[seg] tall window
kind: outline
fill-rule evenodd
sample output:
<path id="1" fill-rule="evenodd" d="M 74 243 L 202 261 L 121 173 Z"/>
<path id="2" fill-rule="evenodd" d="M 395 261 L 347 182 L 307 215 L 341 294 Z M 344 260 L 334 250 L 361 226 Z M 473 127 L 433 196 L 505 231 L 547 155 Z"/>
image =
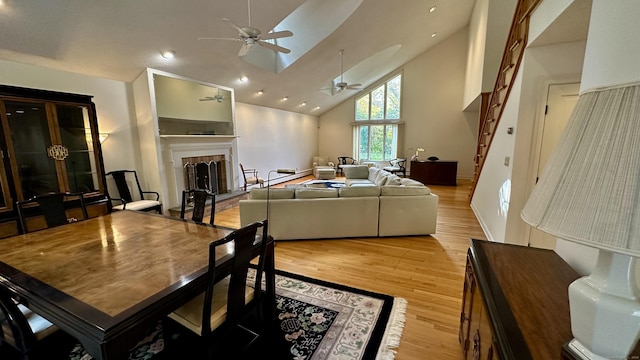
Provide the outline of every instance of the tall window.
<path id="1" fill-rule="evenodd" d="M 397 157 L 398 129 L 401 113 L 400 109 L 401 75 L 398 75 L 356 100 L 354 142 L 357 146 L 358 160 L 379 161 L 391 160 Z"/>

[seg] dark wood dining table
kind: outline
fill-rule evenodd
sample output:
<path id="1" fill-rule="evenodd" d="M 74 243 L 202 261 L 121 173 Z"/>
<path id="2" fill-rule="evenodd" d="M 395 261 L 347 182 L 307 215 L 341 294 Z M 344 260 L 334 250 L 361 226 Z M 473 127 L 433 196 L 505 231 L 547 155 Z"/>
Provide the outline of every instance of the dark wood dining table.
<path id="1" fill-rule="evenodd" d="M 222 227 L 209 226 L 155 214 L 125 210 L 78 222 L 0 240 L 0 284 L 14 292 L 22 303 L 80 341 L 90 355 L 97 359 L 124 359 L 144 334 L 146 330 L 164 316 L 205 290 L 209 243 L 225 236 L 234 230 Z M 217 273 L 224 274 L 232 256 L 233 245 L 216 250 Z M 267 295 L 274 295 L 273 272 L 273 242 L 271 238 L 267 245 Z M 256 244 L 256 255 L 260 249 Z"/>

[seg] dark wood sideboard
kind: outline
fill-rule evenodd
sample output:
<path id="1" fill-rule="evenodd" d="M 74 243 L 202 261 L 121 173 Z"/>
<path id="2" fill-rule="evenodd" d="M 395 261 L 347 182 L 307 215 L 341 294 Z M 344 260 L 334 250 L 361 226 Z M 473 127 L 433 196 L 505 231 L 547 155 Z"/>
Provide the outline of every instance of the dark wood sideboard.
<path id="1" fill-rule="evenodd" d="M 572 339 L 567 289 L 570 283 L 580 276 L 554 251 L 472 239 L 467 259 L 459 333 L 464 359 L 539 360 L 562 359 L 563 346 Z"/>
<path id="2" fill-rule="evenodd" d="M 441 185 L 456 186 L 457 170 L 458 161 L 446 161 L 438 160 L 436 161 L 411 161 L 410 172 L 410 178 L 421 182 L 426 185 Z"/>

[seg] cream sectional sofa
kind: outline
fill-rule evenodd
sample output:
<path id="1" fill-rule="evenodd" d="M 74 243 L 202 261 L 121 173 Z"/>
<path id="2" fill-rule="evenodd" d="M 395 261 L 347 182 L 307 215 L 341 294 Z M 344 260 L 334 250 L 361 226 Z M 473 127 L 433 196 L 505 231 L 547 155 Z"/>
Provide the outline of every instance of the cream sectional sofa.
<path id="1" fill-rule="evenodd" d="M 431 193 L 429 188 L 420 183 L 410 179 L 400 178 L 383 170 L 356 165 L 345 169 L 346 186 L 339 188 L 327 188 L 323 189 L 306 187 L 265 189 L 253 188 L 250 193 L 250 199 L 239 201 L 241 226 L 267 218 L 267 197 L 269 197 L 269 233 L 277 240 L 342 238 L 388 236 L 427 235 L 436 232 L 438 196 Z"/>

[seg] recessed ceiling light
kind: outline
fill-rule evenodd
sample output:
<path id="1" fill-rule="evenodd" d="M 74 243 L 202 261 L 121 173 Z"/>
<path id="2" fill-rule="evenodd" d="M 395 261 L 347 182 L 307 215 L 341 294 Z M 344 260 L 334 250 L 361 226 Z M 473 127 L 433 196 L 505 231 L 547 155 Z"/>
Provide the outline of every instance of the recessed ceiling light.
<path id="1" fill-rule="evenodd" d="M 305 106 L 308 104 L 305 102 L 303 102 L 298 105 L 301 107 Z"/>
<path id="2" fill-rule="evenodd" d="M 175 57 L 176 54 L 174 50 L 166 50 L 162 52 L 162 56 L 167 59 L 171 59 Z"/>
<path id="3" fill-rule="evenodd" d="M 246 76 L 242 76 L 240 79 L 241 83 L 242 81 L 243 83 L 248 81 L 248 77 Z"/>
<path id="4" fill-rule="evenodd" d="M 438 34 L 439 33 L 435 32 L 430 35 L 431 38 L 435 38 Z"/>
<path id="5" fill-rule="evenodd" d="M 288 97 L 286 96 L 281 99 L 283 101 L 287 101 L 288 99 Z"/>
<path id="6" fill-rule="evenodd" d="M 263 95 L 264 91 L 263 93 L 263 90 L 258 90 L 256 94 L 259 95 Z"/>
<path id="7" fill-rule="evenodd" d="M 436 11 L 437 10 L 437 6 L 433 6 L 429 9 L 429 13 L 432 13 Z"/>
<path id="8" fill-rule="evenodd" d="M 315 106 L 317 107 L 313 108 L 313 111 L 318 110 L 321 108 L 319 106 Z"/>

